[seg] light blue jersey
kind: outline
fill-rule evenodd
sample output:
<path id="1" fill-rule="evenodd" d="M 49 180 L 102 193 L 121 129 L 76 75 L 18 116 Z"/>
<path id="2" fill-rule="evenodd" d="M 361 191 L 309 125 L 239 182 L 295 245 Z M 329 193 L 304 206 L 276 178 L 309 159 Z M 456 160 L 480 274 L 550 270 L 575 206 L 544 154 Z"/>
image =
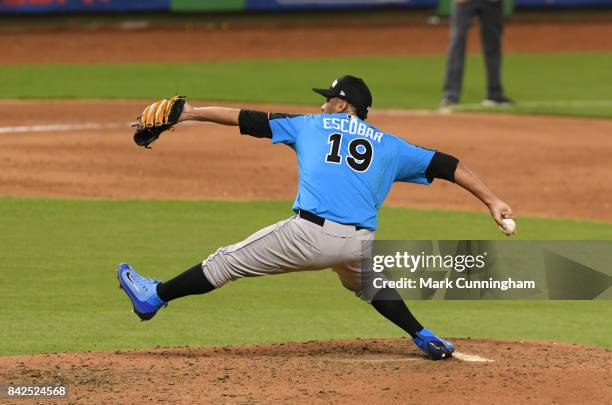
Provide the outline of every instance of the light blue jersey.
<path id="1" fill-rule="evenodd" d="M 366 122 L 356 117 L 340 113 L 277 118 L 269 120 L 273 143 L 285 143 L 294 149 L 297 155 L 299 175 L 299 188 L 293 207 L 294 211 L 304 210 L 333 221 L 376 230 L 378 223 L 376 216 L 394 181 L 431 184 L 425 173 L 436 151 L 415 146 L 396 136 L 383 132 Z"/>

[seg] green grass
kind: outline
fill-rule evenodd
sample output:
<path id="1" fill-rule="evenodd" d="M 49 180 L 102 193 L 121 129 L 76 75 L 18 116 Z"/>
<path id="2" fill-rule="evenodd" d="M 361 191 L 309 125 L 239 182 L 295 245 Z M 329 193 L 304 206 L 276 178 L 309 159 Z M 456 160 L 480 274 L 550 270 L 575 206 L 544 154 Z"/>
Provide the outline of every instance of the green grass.
<path id="1" fill-rule="evenodd" d="M 401 336 L 400 331 L 343 288 L 331 270 L 238 281 L 204 297 L 192 297 L 173 302 L 151 322 L 141 324 L 131 312 L 127 299 L 117 287 L 114 270 L 119 261 L 127 261 L 146 274 L 165 279 L 197 263 L 220 246 L 238 241 L 260 228 L 290 215 L 288 202 L 228 202 L 96 201 L 0 198 L 0 351 L 0 355 L 41 352 L 103 350 L 162 346 L 229 344 L 339 338 Z M 425 301 L 408 303 L 423 322 L 445 336 L 511 339 L 546 339 L 612 347 L 611 319 L 612 307 L 608 301 L 567 302 Z M 502 237 L 485 214 L 397 208 L 382 209 L 379 239 L 489 239 Z M 612 233 L 612 224 L 583 221 L 548 220 L 523 218 L 520 223 L 522 239 L 608 239 Z"/>
<path id="2" fill-rule="evenodd" d="M 289 60 L 248 60 L 225 62 L 193 63 L 155 63 L 92 65 L 34 65 L 0 66 L 0 98 L 137 98 L 154 99 L 175 94 L 185 94 L 194 99 L 319 105 L 322 99 L 309 89 L 315 87 L 327 87 L 333 78 L 348 73 L 364 77 L 372 88 L 375 108 L 436 108 L 439 102 L 444 65 L 444 56 L 387 56 L 351 58 Z M 612 117 L 612 96 L 606 83 L 612 83 L 612 53 L 566 53 L 543 55 L 524 55 L 510 54 L 505 57 L 504 74 L 507 92 L 519 102 L 518 107 L 499 110 L 504 112 Z M 471 109 L 485 96 L 482 57 L 471 55 L 468 59 L 463 102 Z"/>

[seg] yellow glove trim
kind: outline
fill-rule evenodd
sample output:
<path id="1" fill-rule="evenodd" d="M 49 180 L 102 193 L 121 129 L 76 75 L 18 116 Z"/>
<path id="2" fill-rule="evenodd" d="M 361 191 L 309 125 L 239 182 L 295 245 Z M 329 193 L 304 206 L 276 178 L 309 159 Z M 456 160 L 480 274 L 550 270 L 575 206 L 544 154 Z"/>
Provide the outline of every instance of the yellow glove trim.
<path id="1" fill-rule="evenodd" d="M 152 105 L 150 105 L 146 107 L 141 115 L 140 120 L 140 126 L 141 128 L 145 128 L 146 126 L 146 118 L 148 115 L 150 108 L 151 110 Z"/>
<path id="2" fill-rule="evenodd" d="M 160 102 L 160 103 L 155 114 L 155 126 L 160 126 L 166 124 L 168 121 L 167 117 L 167 113 L 171 107 L 172 106 L 170 105 L 174 103 L 169 100 L 165 99 Z M 165 108 L 169 106 L 170 106 L 169 108 Z"/>
<path id="3" fill-rule="evenodd" d="M 146 115 L 145 124 L 146 128 L 151 128 L 155 126 L 155 114 L 161 101 L 158 101 L 151 105 L 151 107 Z"/>

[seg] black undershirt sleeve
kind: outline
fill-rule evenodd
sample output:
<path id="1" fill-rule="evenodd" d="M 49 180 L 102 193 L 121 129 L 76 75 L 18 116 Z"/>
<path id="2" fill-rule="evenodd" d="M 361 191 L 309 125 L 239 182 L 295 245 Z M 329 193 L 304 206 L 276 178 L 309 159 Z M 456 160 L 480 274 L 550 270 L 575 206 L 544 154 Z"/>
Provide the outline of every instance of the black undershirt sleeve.
<path id="1" fill-rule="evenodd" d="M 441 152 L 435 152 L 435 153 L 425 173 L 427 178 L 430 183 L 435 178 L 439 178 L 452 182 L 456 181 L 454 176 L 459 160 L 453 156 L 445 154 Z"/>
<path id="2" fill-rule="evenodd" d="M 239 124 L 240 133 L 244 135 L 249 135 L 260 138 L 272 138 L 272 132 L 269 123 L 269 114 L 264 112 L 242 109 L 239 114 L 238 122 Z"/>
<path id="3" fill-rule="evenodd" d="M 299 116 L 299 114 L 273 113 L 269 113 L 258 111 L 242 109 L 239 114 L 238 123 L 239 123 L 240 133 L 244 135 L 249 135 L 260 138 L 272 138 L 272 132 L 269 124 L 270 120 L 278 118 L 293 117 Z"/>

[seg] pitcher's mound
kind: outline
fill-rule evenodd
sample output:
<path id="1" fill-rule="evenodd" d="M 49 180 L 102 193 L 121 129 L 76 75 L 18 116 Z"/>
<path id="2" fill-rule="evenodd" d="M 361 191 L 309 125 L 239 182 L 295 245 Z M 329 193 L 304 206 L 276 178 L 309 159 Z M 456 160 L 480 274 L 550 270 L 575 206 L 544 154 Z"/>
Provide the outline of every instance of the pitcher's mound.
<path id="1" fill-rule="evenodd" d="M 165 403 L 366 403 L 370 404 L 407 403 L 421 404 L 580 403 L 606 403 L 612 396 L 610 381 L 612 354 L 609 350 L 570 344 L 535 342 L 513 342 L 454 339 L 460 354 L 448 360 L 434 362 L 423 356 L 408 339 L 383 339 L 377 340 L 323 341 L 266 345 L 195 348 L 176 348 L 95 353 L 77 353 L 0 357 L 0 375 L 4 384 L 69 384 L 71 401 L 93 403 L 142 403 L 151 401 Z"/>

